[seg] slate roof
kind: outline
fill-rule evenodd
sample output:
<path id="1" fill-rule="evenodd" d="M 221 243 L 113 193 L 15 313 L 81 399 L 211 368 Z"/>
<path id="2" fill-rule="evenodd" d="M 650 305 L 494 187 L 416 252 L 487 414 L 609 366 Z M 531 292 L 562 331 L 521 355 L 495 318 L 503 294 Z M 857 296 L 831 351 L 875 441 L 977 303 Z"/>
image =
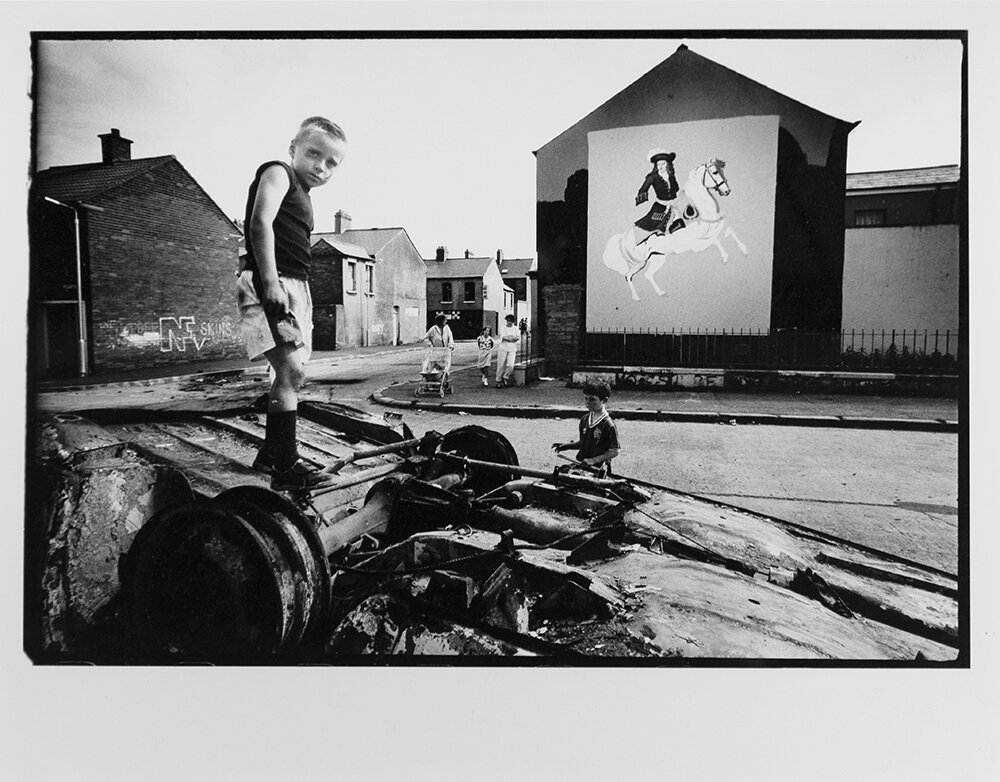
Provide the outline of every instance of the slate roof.
<path id="1" fill-rule="evenodd" d="M 847 174 L 846 185 L 847 191 L 917 187 L 926 187 L 957 183 L 960 178 L 960 165 L 943 166 Z"/>
<path id="2" fill-rule="evenodd" d="M 505 259 L 500 264 L 500 269 L 502 276 L 506 279 L 521 278 L 525 278 L 533 266 L 535 259 L 531 258 L 517 259 Z"/>
<path id="3" fill-rule="evenodd" d="M 405 229 L 398 227 L 391 228 L 351 229 L 343 232 L 342 237 L 347 241 L 364 247 L 370 254 L 374 255 L 380 251 L 392 240 L 398 236 L 401 232 L 405 234 Z"/>
<path id="4" fill-rule="evenodd" d="M 148 172 L 169 164 L 179 167 L 200 190 L 222 218 L 233 226 L 233 221 L 217 203 L 173 155 L 117 161 L 112 164 L 94 163 L 52 167 L 35 173 L 32 184 L 32 195 L 39 197 L 47 196 L 64 202 L 85 202 L 95 200 L 104 194 Z"/>
<path id="5" fill-rule="evenodd" d="M 449 258 L 442 262 L 433 259 L 424 261 L 427 267 L 427 279 L 482 278 L 491 264 L 495 263 L 495 257 L 479 257 L 463 258 Z"/>
<path id="6" fill-rule="evenodd" d="M 32 187 L 37 195 L 50 197 L 66 201 L 84 201 L 94 198 L 159 166 L 176 159 L 173 155 L 121 161 L 112 164 L 96 163 L 54 167 L 38 172 L 35 176 Z"/>
<path id="7" fill-rule="evenodd" d="M 375 260 L 374 256 L 365 248 L 353 243 L 345 241 L 341 235 L 335 234 L 314 234 L 311 238 L 311 247 L 315 249 L 321 242 L 326 244 L 339 252 L 346 257 L 357 258 L 363 260 L 371 261 Z"/>

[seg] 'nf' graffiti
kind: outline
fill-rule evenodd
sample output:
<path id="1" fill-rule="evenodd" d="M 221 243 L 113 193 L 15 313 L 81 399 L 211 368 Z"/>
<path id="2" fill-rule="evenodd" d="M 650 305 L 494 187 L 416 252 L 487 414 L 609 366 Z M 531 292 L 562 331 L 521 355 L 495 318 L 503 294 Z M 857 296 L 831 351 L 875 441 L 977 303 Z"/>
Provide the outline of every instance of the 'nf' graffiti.
<path id="1" fill-rule="evenodd" d="M 193 346 L 195 351 L 199 351 L 208 339 L 208 335 L 203 335 L 200 340 L 195 331 L 195 319 L 192 315 L 187 317 L 159 317 L 160 331 L 160 352 L 171 352 L 175 350 L 186 353 L 188 344 Z"/>

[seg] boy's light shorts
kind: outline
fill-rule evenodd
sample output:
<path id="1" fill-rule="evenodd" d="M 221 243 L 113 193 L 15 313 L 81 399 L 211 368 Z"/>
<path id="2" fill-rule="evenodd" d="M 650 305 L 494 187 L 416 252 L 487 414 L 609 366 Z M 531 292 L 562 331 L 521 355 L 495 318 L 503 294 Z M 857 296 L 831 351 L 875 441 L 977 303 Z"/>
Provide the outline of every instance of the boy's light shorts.
<path id="1" fill-rule="evenodd" d="M 279 322 L 267 316 L 253 285 L 251 270 L 245 270 L 238 277 L 238 305 L 240 313 L 240 329 L 250 360 L 256 359 L 279 344 L 294 343 L 302 352 L 302 361 L 308 360 L 312 347 L 312 301 L 308 282 L 302 279 L 279 275 L 279 281 L 288 296 L 289 314 Z"/>

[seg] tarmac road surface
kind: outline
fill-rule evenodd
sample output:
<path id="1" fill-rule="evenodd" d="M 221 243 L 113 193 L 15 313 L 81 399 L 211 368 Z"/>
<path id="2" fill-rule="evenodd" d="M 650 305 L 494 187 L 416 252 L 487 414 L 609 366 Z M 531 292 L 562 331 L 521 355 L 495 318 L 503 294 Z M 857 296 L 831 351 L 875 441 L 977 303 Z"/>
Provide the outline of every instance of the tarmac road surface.
<path id="1" fill-rule="evenodd" d="M 801 524 L 957 574 L 958 546 L 958 435 L 953 431 L 904 431 L 815 427 L 618 420 L 623 453 L 615 462 L 616 472 Z M 388 408 L 369 401 L 370 395 L 395 383 L 412 383 L 418 376 L 422 350 L 411 347 L 364 355 L 326 354 L 310 364 L 303 398 L 351 404 L 380 416 L 387 412 L 401 415 L 416 435 L 474 423 L 503 433 L 514 447 L 522 465 L 547 470 L 557 463 L 550 443 L 575 439 L 578 412 L 582 413 L 582 394 L 558 380 L 506 391 L 473 387 L 475 344 L 459 343 L 452 364 L 457 377 L 467 374 L 461 398 L 501 407 L 531 406 L 539 399 L 558 399 L 568 412 L 558 417 L 518 417 L 515 410 L 499 410 L 503 415 L 462 415 L 434 410 Z M 81 390 L 44 393 L 36 397 L 39 409 L 64 412 L 97 408 L 222 409 L 250 404 L 267 389 L 267 377 L 259 369 L 255 374 L 181 379 L 146 385 L 102 385 Z M 810 396 L 725 394 L 717 392 L 647 393 L 641 398 L 665 409 L 761 409 L 879 417 L 958 418 L 955 400 Z M 634 393 L 614 393 L 609 409 L 634 403 Z"/>

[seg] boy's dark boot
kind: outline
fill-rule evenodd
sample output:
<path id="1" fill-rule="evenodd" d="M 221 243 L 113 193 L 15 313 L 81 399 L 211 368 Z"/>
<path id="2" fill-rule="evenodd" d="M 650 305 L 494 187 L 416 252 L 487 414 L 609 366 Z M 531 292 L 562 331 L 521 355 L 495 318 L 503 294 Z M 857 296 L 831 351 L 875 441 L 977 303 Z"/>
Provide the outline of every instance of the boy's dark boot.
<path id="1" fill-rule="evenodd" d="M 273 474 L 279 462 L 286 464 L 297 459 L 296 426 L 297 415 L 296 411 L 275 411 L 266 413 L 265 434 L 264 442 L 259 450 L 253 463 L 253 468 L 267 474 Z"/>
<path id="2" fill-rule="evenodd" d="M 271 488 L 278 491 L 308 489 L 320 484 L 324 479 L 317 469 L 298 457 L 296 431 L 297 411 L 274 411 L 267 414 L 266 422 L 265 441 L 253 463 L 254 468 L 271 476 Z"/>

